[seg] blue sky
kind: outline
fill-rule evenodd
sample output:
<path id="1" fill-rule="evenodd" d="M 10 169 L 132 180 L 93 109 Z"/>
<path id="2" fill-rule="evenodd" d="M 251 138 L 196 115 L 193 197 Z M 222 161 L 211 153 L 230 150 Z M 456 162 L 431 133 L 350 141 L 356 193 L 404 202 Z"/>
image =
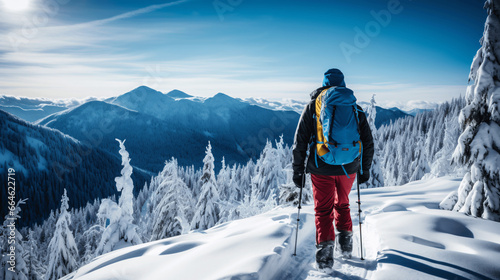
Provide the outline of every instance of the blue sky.
<path id="1" fill-rule="evenodd" d="M 307 99 L 309 92 L 320 86 L 322 75 L 328 68 L 337 67 L 345 73 L 347 85 L 355 91 L 359 100 L 366 101 L 375 93 L 380 104 L 387 106 L 425 107 L 429 103 L 442 102 L 465 93 L 470 65 L 478 48 L 486 16 L 482 1 L 474 0 L 447 1 L 441 0 L 288 1 L 238 0 L 149 1 L 79 0 L 0 0 L 0 76 L 0 94 L 34 97 L 61 98 L 107 97 L 121 94 L 143 84 L 165 92 L 176 88 L 197 96 L 211 96 L 220 91 L 236 97 L 251 97 Z M 14 10 L 11 1 L 26 1 L 27 8 Z"/>

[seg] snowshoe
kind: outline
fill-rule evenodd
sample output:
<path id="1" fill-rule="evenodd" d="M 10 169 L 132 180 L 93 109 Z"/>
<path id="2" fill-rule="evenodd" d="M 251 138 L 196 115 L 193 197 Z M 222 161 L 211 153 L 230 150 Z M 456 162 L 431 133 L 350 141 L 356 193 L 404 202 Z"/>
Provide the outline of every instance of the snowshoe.
<path id="1" fill-rule="evenodd" d="M 352 256 L 353 243 L 352 239 L 352 235 L 353 235 L 352 231 L 340 231 L 337 237 L 338 243 L 338 247 L 343 258 L 346 259 L 350 259 Z"/>
<path id="2" fill-rule="evenodd" d="M 333 241 L 325 241 L 315 246 L 317 247 L 316 256 L 317 269 L 323 272 L 328 273 L 332 270 L 334 262 L 333 254 L 335 242 Z"/>

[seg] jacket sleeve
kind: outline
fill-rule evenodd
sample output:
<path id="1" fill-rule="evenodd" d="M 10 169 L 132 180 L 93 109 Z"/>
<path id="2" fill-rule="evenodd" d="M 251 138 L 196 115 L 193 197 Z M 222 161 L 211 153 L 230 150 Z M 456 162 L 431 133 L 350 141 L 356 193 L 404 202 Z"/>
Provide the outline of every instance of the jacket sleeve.
<path id="1" fill-rule="evenodd" d="M 305 169 L 305 164 L 306 156 L 314 129 L 312 105 L 314 105 L 314 101 L 311 101 L 306 107 L 303 112 L 299 121 L 296 131 L 294 139 L 293 152 L 293 169 L 294 173 L 304 173 Z"/>
<path id="2" fill-rule="evenodd" d="M 363 172 L 369 172 L 371 167 L 374 153 L 374 145 L 372 133 L 369 125 L 367 119 L 365 112 L 359 114 L 360 124 L 360 135 L 363 146 L 362 165 Z M 358 110 L 362 108 L 358 106 Z"/>

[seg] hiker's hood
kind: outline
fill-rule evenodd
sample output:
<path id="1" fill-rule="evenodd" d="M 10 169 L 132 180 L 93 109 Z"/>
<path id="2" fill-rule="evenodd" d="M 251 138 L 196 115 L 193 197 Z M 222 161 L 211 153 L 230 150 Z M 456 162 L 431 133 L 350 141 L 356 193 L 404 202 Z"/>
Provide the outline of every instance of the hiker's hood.
<path id="1" fill-rule="evenodd" d="M 330 87 L 335 86 L 344 87 L 346 86 L 343 73 L 338 69 L 334 68 L 332 68 L 325 72 L 323 82 L 323 86 L 328 86 Z"/>

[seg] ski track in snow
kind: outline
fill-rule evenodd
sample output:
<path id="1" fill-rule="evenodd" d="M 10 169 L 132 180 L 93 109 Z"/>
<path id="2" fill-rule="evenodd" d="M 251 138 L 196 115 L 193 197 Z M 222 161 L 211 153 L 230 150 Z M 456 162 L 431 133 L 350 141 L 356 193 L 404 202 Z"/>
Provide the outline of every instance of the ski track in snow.
<path id="1" fill-rule="evenodd" d="M 364 260 L 360 260 L 360 254 L 359 231 L 357 212 L 351 209 L 351 214 L 353 222 L 353 258 L 344 260 L 336 249 L 334 253 L 334 263 L 333 272 L 328 274 L 318 271 L 315 266 L 315 235 L 314 212 L 312 205 L 303 206 L 303 211 L 300 216 L 299 233 L 297 249 L 297 255 L 289 257 L 288 265 L 282 269 L 281 277 L 276 278 L 282 280 L 292 280 L 307 279 L 311 280 L 324 279 L 350 279 L 354 280 L 361 279 L 367 279 L 376 267 L 376 251 L 377 253 L 376 243 L 368 241 L 365 235 L 363 238 Z M 297 214 L 295 213 L 290 216 L 291 224 L 294 228 L 292 242 L 293 247 L 295 240 L 296 219 Z M 373 232 L 363 224 L 362 226 L 364 234 L 374 236 Z"/>

